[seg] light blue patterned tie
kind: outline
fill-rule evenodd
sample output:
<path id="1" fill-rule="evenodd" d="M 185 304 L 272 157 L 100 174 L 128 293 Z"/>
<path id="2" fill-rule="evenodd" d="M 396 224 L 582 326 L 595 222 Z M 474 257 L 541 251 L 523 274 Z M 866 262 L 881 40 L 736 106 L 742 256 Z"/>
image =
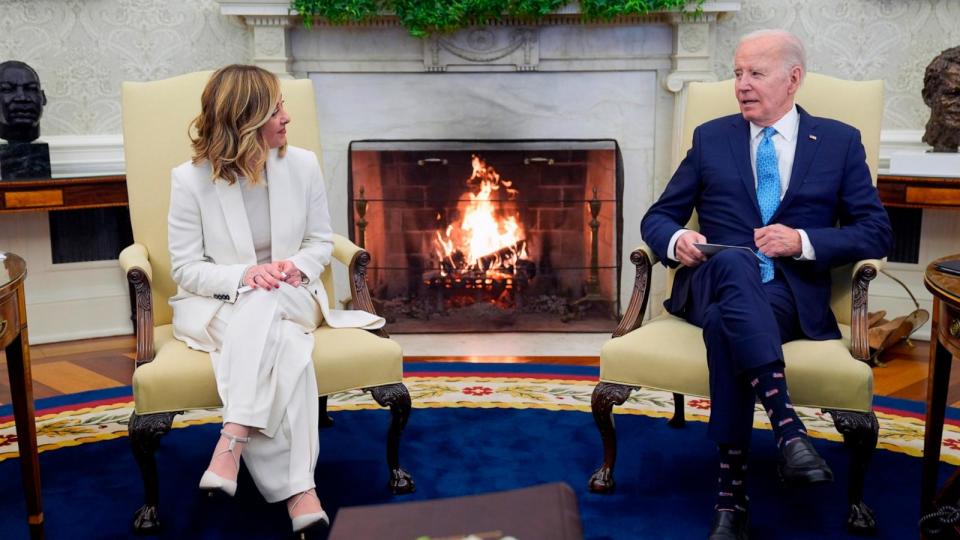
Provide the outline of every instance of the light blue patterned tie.
<path id="1" fill-rule="evenodd" d="M 763 138 L 758 147 L 756 155 L 757 197 L 763 223 L 766 226 L 780 204 L 780 176 L 776 152 L 771 138 L 777 131 L 772 127 L 767 127 L 762 130 Z M 758 250 L 757 255 L 760 260 L 760 267 L 761 281 L 765 283 L 771 281 L 774 276 L 774 266 L 772 260 Z"/>

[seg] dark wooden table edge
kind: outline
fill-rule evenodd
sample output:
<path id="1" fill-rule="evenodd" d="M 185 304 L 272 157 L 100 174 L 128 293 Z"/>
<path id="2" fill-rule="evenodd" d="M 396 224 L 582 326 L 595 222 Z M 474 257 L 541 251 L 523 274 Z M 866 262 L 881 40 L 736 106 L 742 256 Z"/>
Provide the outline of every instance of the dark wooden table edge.
<path id="1" fill-rule="evenodd" d="M 946 396 L 954 355 L 940 340 L 940 304 L 945 301 L 949 304 L 960 308 L 960 295 L 944 288 L 932 279 L 932 273 L 943 274 L 934 266 L 942 261 L 960 258 L 960 254 L 939 258 L 929 263 L 924 273 L 924 285 L 933 296 L 931 345 L 927 386 L 927 391 L 921 484 L 921 512 L 925 515 L 947 498 L 952 497 L 960 486 L 958 482 L 958 473 L 955 472 L 938 493 L 937 484 L 946 407 Z"/>
<path id="2" fill-rule="evenodd" d="M 0 180 L 0 214 L 18 214 L 42 212 L 122 207 L 128 207 L 128 194 L 126 188 L 126 177 L 124 174 L 85 176 L 27 180 Z M 23 193 L 49 191 L 57 189 L 62 190 L 63 202 L 56 204 L 31 204 L 15 207 L 6 207 L 6 193 Z M 88 195 L 78 202 L 69 202 L 69 198 L 78 198 L 75 194 L 86 191 Z M 106 188 L 102 191 L 94 191 L 92 197 L 88 191 L 98 186 Z"/>

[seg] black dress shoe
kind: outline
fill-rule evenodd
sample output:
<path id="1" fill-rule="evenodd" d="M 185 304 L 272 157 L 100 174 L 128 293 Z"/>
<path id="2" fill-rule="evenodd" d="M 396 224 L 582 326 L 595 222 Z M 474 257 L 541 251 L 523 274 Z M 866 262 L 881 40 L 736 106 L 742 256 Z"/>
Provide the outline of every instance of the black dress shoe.
<path id="1" fill-rule="evenodd" d="M 833 481 L 833 474 L 829 466 L 818 454 L 809 440 L 803 436 L 787 442 L 782 451 L 783 459 L 779 466 L 779 473 L 782 480 L 786 483 L 796 485 L 812 484 Z"/>
<path id="2" fill-rule="evenodd" d="M 707 540 L 749 540 L 749 521 L 747 512 L 720 511 L 718 510 L 715 514 L 713 526 Z"/>

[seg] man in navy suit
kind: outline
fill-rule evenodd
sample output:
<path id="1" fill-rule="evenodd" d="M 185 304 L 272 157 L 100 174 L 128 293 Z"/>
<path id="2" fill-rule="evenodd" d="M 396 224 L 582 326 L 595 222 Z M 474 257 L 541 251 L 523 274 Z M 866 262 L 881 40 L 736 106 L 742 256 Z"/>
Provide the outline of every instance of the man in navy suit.
<path id="1" fill-rule="evenodd" d="M 805 73 L 805 53 L 800 40 L 785 30 L 764 30 L 742 37 L 734 57 L 735 91 L 742 113 L 706 122 L 694 131 L 693 144 L 661 196 L 642 220 L 642 238 L 668 266 L 678 267 L 670 298 L 664 304 L 668 311 L 702 328 L 708 355 L 712 408 L 708 434 L 718 444 L 720 455 L 720 485 L 711 539 L 744 539 L 748 537 L 746 470 L 755 399 L 759 398 L 770 419 L 783 459 L 779 471 L 785 481 L 798 484 L 832 481 L 832 471 L 816 453 L 788 398 L 781 344 L 799 338 L 822 340 L 841 337 L 830 307 L 830 268 L 863 259 L 885 257 L 892 242 L 890 222 L 873 185 L 858 130 L 834 120 L 813 117 L 793 103 Z M 694 245 L 708 242 L 749 248 L 724 250 L 708 257 Z M 694 210 L 698 212 L 700 232 L 684 229 Z"/>

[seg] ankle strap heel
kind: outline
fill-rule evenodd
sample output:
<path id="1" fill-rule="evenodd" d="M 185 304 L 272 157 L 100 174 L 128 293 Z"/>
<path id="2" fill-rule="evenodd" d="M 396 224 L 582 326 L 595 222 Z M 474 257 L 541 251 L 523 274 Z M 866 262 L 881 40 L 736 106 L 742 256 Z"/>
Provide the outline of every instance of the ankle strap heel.
<path id="1" fill-rule="evenodd" d="M 211 495 L 216 492 L 222 492 L 231 497 L 235 495 L 237 485 L 236 480 L 232 480 L 221 477 L 209 470 L 204 472 L 199 485 L 200 489 L 207 492 Z M 244 444 L 250 442 L 250 437 L 240 437 L 227 432 L 221 428 L 220 435 L 229 441 L 228 448 L 215 453 L 212 460 L 224 454 L 230 454 L 238 476 L 240 465 L 240 458 L 235 451 L 237 443 Z"/>
<path id="2" fill-rule="evenodd" d="M 240 457 L 236 455 L 235 448 L 237 443 L 245 444 L 250 441 L 250 437 L 240 437 L 227 432 L 221 428 L 220 435 L 229 441 L 228 447 L 226 449 L 219 452 L 214 455 L 215 458 L 223 454 L 229 453 L 233 458 L 237 472 L 239 472 Z"/>
<path id="3" fill-rule="evenodd" d="M 325 511 L 321 510 L 320 512 L 306 514 L 299 516 L 291 517 L 293 533 L 302 540 L 306 537 L 306 532 L 325 528 L 329 526 L 329 519 Z M 292 514 L 305 496 L 310 495 L 319 502 L 319 497 L 310 489 L 299 494 L 293 504 L 290 506 L 289 511 Z"/>

